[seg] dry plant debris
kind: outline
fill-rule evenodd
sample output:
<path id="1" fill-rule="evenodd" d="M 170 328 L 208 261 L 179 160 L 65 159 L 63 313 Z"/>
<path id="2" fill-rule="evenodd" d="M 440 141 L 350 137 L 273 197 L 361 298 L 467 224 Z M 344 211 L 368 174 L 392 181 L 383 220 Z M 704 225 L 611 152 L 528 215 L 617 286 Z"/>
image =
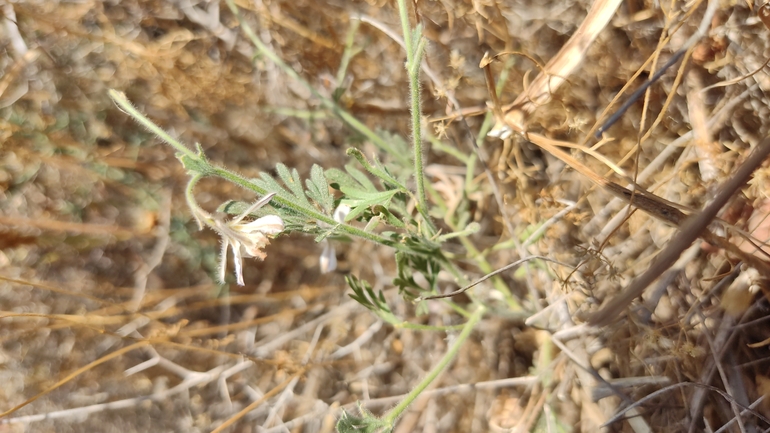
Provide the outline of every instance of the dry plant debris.
<path id="1" fill-rule="evenodd" d="M 283 163 L 306 175 L 313 165 L 343 168 L 349 146 L 370 157 L 378 149 L 323 108 L 318 97 L 331 98 L 367 126 L 396 140 L 408 139 L 410 112 L 398 11 L 394 2 L 239 0 L 235 3 L 260 39 L 319 93 L 314 96 L 252 47 L 225 2 L 185 0 L 80 1 L 2 2 L 0 84 L 0 432 L 121 431 L 332 431 L 343 413 L 356 414 L 359 406 L 380 415 L 399 402 L 445 354 L 456 333 L 409 329 L 384 322 L 347 296 L 346 274 L 360 276 L 382 289 L 393 315 L 420 325 L 440 327 L 462 323 L 462 317 L 440 300 L 427 300 L 420 312 L 393 289 L 393 250 L 364 242 L 336 243 L 337 272 L 322 274 L 317 263 L 323 247 L 300 235 L 278 237 L 269 247 L 267 260 L 243 262 L 244 287 L 217 285 L 220 246 L 215 232 L 200 231 L 184 200 L 185 173 L 168 148 L 113 105 L 106 91 L 118 88 L 151 119 L 187 143 L 199 143 L 210 159 L 252 178 Z M 399 420 L 397 431 L 631 431 L 635 432 L 764 431 L 770 427 L 768 256 L 770 169 L 765 161 L 707 228 L 713 237 L 687 244 L 643 294 L 599 328 L 584 322 L 647 271 L 678 231 L 641 204 L 653 197 L 677 215 L 696 215 L 770 133 L 768 6 L 743 2 L 444 0 L 412 3 L 411 24 L 422 24 L 427 43 L 422 70 L 424 133 L 433 150 L 425 154 L 430 190 L 453 211 L 431 217 L 444 232 L 452 232 L 455 213 L 478 225 L 478 232 L 445 245 L 471 281 L 531 255 L 547 258 L 509 270 L 455 298 L 460 305 L 479 298 L 490 308 L 452 363 Z M 254 203 L 254 195 L 225 182 L 204 178 L 195 191 L 199 204 L 210 212 L 228 200 Z M 615 110 L 679 51 L 683 59 L 666 70 L 597 142 L 593 134 Z M 494 119 L 473 115 L 496 112 L 498 138 L 486 137 Z M 446 293 L 459 288 L 449 276 L 438 275 Z M 500 133 L 505 124 L 519 134 Z"/>

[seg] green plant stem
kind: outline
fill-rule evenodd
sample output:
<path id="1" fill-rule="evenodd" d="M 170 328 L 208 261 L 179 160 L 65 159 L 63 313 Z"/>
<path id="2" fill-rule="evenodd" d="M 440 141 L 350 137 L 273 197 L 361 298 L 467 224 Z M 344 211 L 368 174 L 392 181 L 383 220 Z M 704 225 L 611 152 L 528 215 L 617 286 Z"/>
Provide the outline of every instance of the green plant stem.
<path id="1" fill-rule="evenodd" d="M 350 22 L 350 27 L 346 36 L 345 42 L 345 46 L 336 77 L 336 85 L 340 88 L 344 82 L 347 69 L 352 58 L 362 50 L 355 46 L 355 37 L 361 22 L 358 18 L 352 18 Z"/>
<path id="2" fill-rule="evenodd" d="M 389 425 L 393 426 L 398 418 L 415 399 L 437 378 L 439 374 L 445 370 L 454 359 L 461 348 L 477 324 L 483 317 L 486 311 L 486 306 L 478 305 L 476 310 L 472 314 L 470 318 L 465 324 L 463 329 L 447 352 L 439 362 L 417 386 L 395 407 L 391 410 L 381 419 Z"/>
<path id="3" fill-rule="evenodd" d="M 199 224 L 201 229 L 204 222 L 198 218 L 200 208 L 195 198 L 194 193 L 194 187 L 202 177 L 201 175 L 196 173 L 196 174 L 191 175 L 186 187 L 185 192 L 186 201 L 191 208 L 195 217 Z"/>
<path id="4" fill-rule="evenodd" d="M 471 316 L 471 313 L 466 309 L 460 306 L 456 303 L 452 301 L 444 299 L 445 303 L 445 304 L 454 311 L 461 316 L 467 319 Z"/>
<path id="5" fill-rule="evenodd" d="M 137 109 L 133 105 L 127 98 L 123 92 L 110 89 L 108 93 L 115 103 L 127 114 L 135 119 L 146 128 L 173 147 L 179 152 L 193 159 L 197 159 L 196 153 L 177 140 L 172 137 L 166 132 L 146 117 Z"/>
<path id="6" fill-rule="evenodd" d="M 398 0 L 398 6 L 401 24 L 404 35 L 404 46 L 407 56 L 407 70 L 409 71 L 414 52 L 413 49 L 413 38 L 409 21 L 409 15 L 407 6 L 405 0 Z"/>
<path id="7" fill-rule="evenodd" d="M 235 3 L 234 0 L 227 0 L 227 5 L 236 17 L 244 33 L 255 47 L 259 53 L 267 58 L 281 69 L 290 77 L 302 85 L 310 91 L 312 95 L 318 99 L 323 107 L 331 111 L 350 127 L 361 134 L 371 142 L 388 153 L 392 157 L 397 159 L 404 164 L 408 164 L 408 157 L 398 152 L 386 141 L 380 137 L 369 128 L 349 113 L 344 110 L 333 101 L 321 94 L 261 41 L 254 32 L 252 28 L 243 20 Z"/>
<path id="8" fill-rule="evenodd" d="M 406 67 L 408 75 L 409 85 L 413 156 L 414 173 L 417 191 L 417 208 L 425 220 L 430 230 L 429 235 L 435 234 L 436 230 L 427 212 L 427 199 L 425 188 L 421 124 L 422 116 L 420 95 L 421 91 L 419 77 L 421 60 L 425 45 L 425 41 L 419 30 L 413 33 L 409 23 L 409 13 L 405 0 L 398 0 L 398 5 L 404 37 L 404 44 L 407 56 Z M 414 47 L 414 36 L 419 34 L 418 46 Z"/>

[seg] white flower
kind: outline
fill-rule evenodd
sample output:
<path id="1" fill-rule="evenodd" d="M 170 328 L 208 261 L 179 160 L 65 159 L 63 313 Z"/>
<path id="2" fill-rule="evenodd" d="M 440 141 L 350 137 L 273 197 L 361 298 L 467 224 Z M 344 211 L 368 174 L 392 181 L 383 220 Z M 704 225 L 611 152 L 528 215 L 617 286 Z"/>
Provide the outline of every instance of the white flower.
<path id="1" fill-rule="evenodd" d="M 229 247 L 233 250 L 235 271 L 238 285 L 244 286 L 242 267 L 243 257 L 253 257 L 262 260 L 267 255 L 261 250 L 269 244 L 268 236 L 280 233 L 284 228 L 284 223 L 278 215 L 268 215 L 248 223 L 224 222 L 217 221 L 219 231 L 222 236 L 222 244 L 220 270 L 219 277 L 221 282 L 224 282 L 227 264 L 227 252 Z"/>
<path id="2" fill-rule="evenodd" d="M 322 273 L 326 273 L 334 271 L 337 266 L 336 252 L 334 246 L 326 239 L 322 240 L 323 250 L 319 260 L 319 266 Z M 340 204 L 335 210 L 333 214 L 333 219 L 340 224 L 344 223 L 346 217 L 352 209 L 348 205 Z"/>
<path id="3" fill-rule="evenodd" d="M 193 206 L 193 213 L 199 223 L 204 222 L 222 236 L 222 244 L 220 257 L 219 278 L 220 282 L 225 282 L 228 248 L 232 249 L 234 257 L 235 272 L 238 285 L 245 285 L 243 278 L 243 257 L 252 257 L 264 260 L 266 254 L 261 250 L 269 244 L 269 237 L 280 233 L 284 228 L 284 221 L 278 215 L 268 215 L 247 223 L 241 221 L 254 211 L 260 208 L 269 202 L 275 194 L 271 193 L 265 196 L 232 220 L 226 221 L 222 218 L 212 216 L 197 206 Z"/>

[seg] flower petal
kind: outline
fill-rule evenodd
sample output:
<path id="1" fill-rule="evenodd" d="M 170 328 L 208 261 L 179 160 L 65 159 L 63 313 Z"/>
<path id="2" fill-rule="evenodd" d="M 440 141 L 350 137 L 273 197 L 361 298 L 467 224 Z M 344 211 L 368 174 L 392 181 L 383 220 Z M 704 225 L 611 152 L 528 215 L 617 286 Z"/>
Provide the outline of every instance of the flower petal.
<path id="1" fill-rule="evenodd" d="M 227 266 L 227 260 L 228 248 L 230 243 L 227 238 L 223 237 L 221 243 L 220 257 L 219 272 L 219 283 L 225 283 L 226 270 Z"/>
<path id="2" fill-rule="evenodd" d="M 241 248 L 240 244 L 233 244 L 234 261 L 235 271 L 237 282 L 238 285 L 243 286 L 245 285 L 243 277 L 243 267 L 242 263 L 243 259 L 241 252 Z"/>
<path id="3" fill-rule="evenodd" d="M 269 240 L 260 233 L 256 233 L 250 236 L 252 237 L 259 236 L 262 238 L 260 240 L 252 239 L 254 242 L 250 245 L 242 245 L 242 251 L 246 257 L 253 257 L 262 260 L 266 259 L 266 254 L 262 250 L 265 246 L 269 244 Z"/>
<path id="4" fill-rule="evenodd" d="M 267 215 L 249 223 L 233 225 L 233 229 L 246 233 L 260 232 L 265 234 L 274 235 L 279 233 L 284 230 L 284 222 L 278 215 Z"/>
<path id="5" fill-rule="evenodd" d="M 350 206 L 343 204 L 339 204 L 333 213 L 333 218 L 336 222 L 340 223 L 344 223 L 347 216 L 351 210 Z"/>
<path id="6" fill-rule="evenodd" d="M 233 219 L 232 223 L 236 224 L 238 223 L 247 216 L 254 211 L 262 207 L 268 203 L 276 194 L 275 193 L 271 193 L 266 195 L 262 198 L 253 204 L 247 209 L 242 213 Z"/>
<path id="7" fill-rule="evenodd" d="M 326 273 L 334 271 L 337 267 L 336 251 L 329 241 L 325 240 L 323 242 L 323 251 L 319 258 L 319 263 L 320 269 L 322 273 Z"/>

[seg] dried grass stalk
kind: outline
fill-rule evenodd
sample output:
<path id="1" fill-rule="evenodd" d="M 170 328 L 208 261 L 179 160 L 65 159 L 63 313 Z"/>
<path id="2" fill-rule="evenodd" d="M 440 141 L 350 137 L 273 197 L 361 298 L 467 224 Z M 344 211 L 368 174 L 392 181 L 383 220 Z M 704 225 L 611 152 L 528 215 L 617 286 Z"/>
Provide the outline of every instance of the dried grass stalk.
<path id="1" fill-rule="evenodd" d="M 504 118 L 499 119 L 489 135 L 502 138 L 509 136 L 511 131 L 525 132 L 525 119 L 538 107 L 548 102 L 555 91 L 563 84 L 582 61 L 589 47 L 614 15 L 622 0 L 595 0 L 587 16 L 577 30 L 555 57 L 550 60 L 528 88 L 516 98 L 513 103 L 503 108 Z"/>

